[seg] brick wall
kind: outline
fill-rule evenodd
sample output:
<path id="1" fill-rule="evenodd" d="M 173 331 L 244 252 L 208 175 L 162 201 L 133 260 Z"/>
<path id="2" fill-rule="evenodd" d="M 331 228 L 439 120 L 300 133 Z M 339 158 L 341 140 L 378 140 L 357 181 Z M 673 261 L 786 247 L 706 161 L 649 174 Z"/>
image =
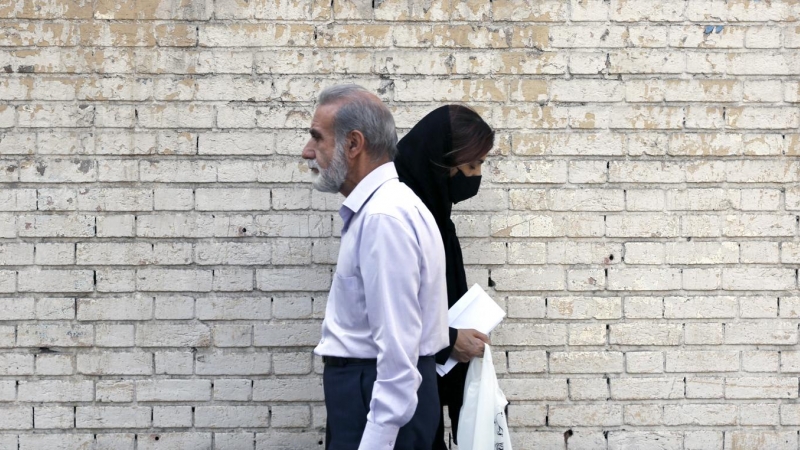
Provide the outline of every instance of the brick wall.
<path id="1" fill-rule="evenodd" d="M 312 358 L 338 247 L 340 196 L 313 193 L 300 154 L 316 94 L 325 86 L 346 81 L 360 83 L 389 103 L 402 134 L 427 112 L 447 102 L 463 102 L 477 108 L 497 131 L 497 145 L 485 167 L 482 193 L 455 212 L 469 279 L 484 286 L 509 313 L 493 337 L 498 374 L 507 397 L 516 449 L 798 449 L 800 294 L 798 289 L 800 190 L 800 3 L 787 0 L 189 0 L 4 0 L 0 2 L 0 342 L 0 450 L 65 449 L 320 449 L 325 419 L 319 360 Z"/>

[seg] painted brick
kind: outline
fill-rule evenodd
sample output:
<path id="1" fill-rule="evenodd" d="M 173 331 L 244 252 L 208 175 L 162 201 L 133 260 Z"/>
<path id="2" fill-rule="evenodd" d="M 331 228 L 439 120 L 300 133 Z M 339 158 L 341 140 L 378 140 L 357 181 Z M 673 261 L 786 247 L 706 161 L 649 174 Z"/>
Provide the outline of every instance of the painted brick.
<path id="1" fill-rule="evenodd" d="M 343 195 L 313 192 L 303 155 L 319 91 L 338 82 L 359 83 L 389 104 L 401 137 L 437 105 L 456 102 L 475 108 L 495 131 L 494 146 L 486 158 L 480 194 L 453 207 L 469 285 L 478 282 L 509 315 L 491 335 L 500 384 L 508 398 L 515 448 L 700 449 L 796 448 L 798 354 L 790 348 L 797 343 L 797 213 L 800 209 L 798 113 L 799 5 L 780 1 L 667 0 L 450 0 L 433 2 L 290 0 L 149 1 L 16 0 L 0 6 L 7 31 L 0 39 L 0 175 L 0 403 L 0 449 L 230 449 L 317 448 L 324 439 L 323 364 L 313 355 L 339 250 Z"/>

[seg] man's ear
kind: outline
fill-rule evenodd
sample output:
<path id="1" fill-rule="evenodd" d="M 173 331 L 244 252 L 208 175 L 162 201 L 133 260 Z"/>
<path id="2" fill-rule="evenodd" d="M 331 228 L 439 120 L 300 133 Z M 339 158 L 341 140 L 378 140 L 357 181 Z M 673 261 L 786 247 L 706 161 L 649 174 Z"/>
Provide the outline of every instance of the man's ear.
<path id="1" fill-rule="evenodd" d="M 366 140 L 362 132 L 358 130 L 353 130 L 348 133 L 345 143 L 345 151 L 349 158 L 353 158 L 357 157 L 361 153 L 366 151 Z"/>

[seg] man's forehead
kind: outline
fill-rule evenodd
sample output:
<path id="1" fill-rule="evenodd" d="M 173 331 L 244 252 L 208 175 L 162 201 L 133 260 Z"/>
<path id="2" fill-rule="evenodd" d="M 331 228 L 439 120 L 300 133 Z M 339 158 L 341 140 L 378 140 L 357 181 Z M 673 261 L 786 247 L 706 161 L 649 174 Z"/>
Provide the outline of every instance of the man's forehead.
<path id="1" fill-rule="evenodd" d="M 335 112 L 339 105 L 327 104 L 317 107 L 312 118 L 310 129 L 315 129 L 321 132 L 321 131 L 332 128 Z"/>
<path id="2" fill-rule="evenodd" d="M 326 104 L 318 106 L 315 110 L 314 115 L 312 120 L 318 121 L 321 120 L 327 120 L 332 119 L 333 115 L 340 105 L 338 104 Z"/>

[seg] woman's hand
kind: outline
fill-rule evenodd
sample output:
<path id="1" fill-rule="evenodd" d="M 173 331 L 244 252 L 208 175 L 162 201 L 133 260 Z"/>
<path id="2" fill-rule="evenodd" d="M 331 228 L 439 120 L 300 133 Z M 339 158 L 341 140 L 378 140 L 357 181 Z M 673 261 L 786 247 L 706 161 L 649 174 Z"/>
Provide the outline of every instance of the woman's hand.
<path id="1" fill-rule="evenodd" d="M 456 341 L 453 346 L 452 355 L 458 362 L 468 362 L 475 357 L 482 357 L 484 352 L 484 344 L 491 344 L 490 340 L 488 336 L 474 329 L 459 329 Z"/>

